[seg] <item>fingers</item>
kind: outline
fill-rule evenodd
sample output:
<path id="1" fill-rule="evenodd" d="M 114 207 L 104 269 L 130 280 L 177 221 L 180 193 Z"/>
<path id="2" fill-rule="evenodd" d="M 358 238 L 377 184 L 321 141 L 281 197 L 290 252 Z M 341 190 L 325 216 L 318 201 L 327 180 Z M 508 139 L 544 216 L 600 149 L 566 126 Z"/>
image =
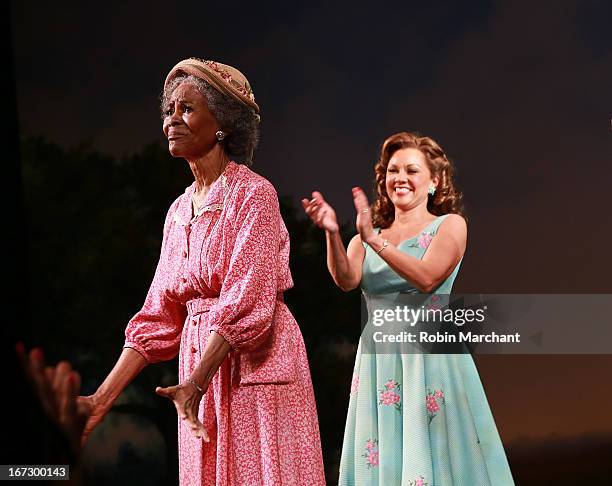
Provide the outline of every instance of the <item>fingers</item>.
<path id="1" fill-rule="evenodd" d="M 319 207 L 320 207 L 321 202 L 322 201 L 316 198 L 314 196 L 311 200 L 304 198 L 301 201 L 303 207 L 306 213 L 307 213 L 310 217 L 315 210 Z"/>
<path id="2" fill-rule="evenodd" d="M 89 436 L 94 429 L 99 423 L 100 421 L 99 417 L 92 415 L 90 415 L 86 422 L 85 426 L 81 435 L 81 445 L 84 446 Z"/>
<path id="3" fill-rule="evenodd" d="M 171 387 L 166 387 L 164 388 L 160 387 L 156 387 L 155 392 L 160 396 L 173 400 L 176 394 L 177 386 L 169 386 Z"/>
<path id="4" fill-rule="evenodd" d="M 367 198 L 363 190 L 358 187 L 354 187 L 352 191 L 354 202 L 355 207 L 358 212 L 362 212 L 366 209 L 369 209 L 369 203 Z"/>
<path id="5" fill-rule="evenodd" d="M 53 395 L 58 412 L 58 421 L 65 427 L 70 428 L 72 423 L 72 414 L 75 414 L 76 397 L 71 395 L 72 387 L 69 381 L 72 370 L 70 365 L 67 361 L 62 361 L 57 366 L 51 383 L 51 392 Z"/>
<path id="6" fill-rule="evenodd" d="M 86 423 L 86 424 L 81 435 L 81 440 L 80 442 L 82 448 L 86 445 L 88 438 L 92 431 L 95 425 L 91 425 L 91 417 Z"/>
<path id="7" fill-rule="evenodd" d="M 313 191 L 311 194 L 313 199 L 318 200 L 322 202 L 325 202 L 325 200 L 322 194 L 323 193 L 321 193 L 317 191 Z"/>
<path id="8" fill-rule="evenodd" d="M 302 204 L 307 215 L 314 223 L 318 217 L 318 214 L 320 210 L 320 205 L 315 201 L 309 201 L 303 198 Z"/>
<path id="9" fill-rule="evenodd" d="M 328 212 L 327 208 L 323 207 L 319 207 L 316 211 L 312 216 L 313 221 L 318 227 L 322 227 L 322 223 Z"/>
<path id="10" fill-rule="evenodd" d="M 72 370 L 71 365 L 66 361 L 62 361 L 56 366 L 53 380 L 49 382 L 52 384 L 52 389 L 57 393 L 63 385 L 68 376 Z"/>
<path id="11" fill-rule="evenodd" d="M 325 199 L 321 193 L 317 191 L 311 192 L 311 199 L 304 198 L 300 199 L 305 210 L 312 207 L 319 206 L 326 203 Z"/>
<path id="12" fill-rule="evenodd" d="M 174 402 L 174 405 L 177 412 L 178 417 L 182 420 L 186 420 L 188 418 L 187 415 L 183 409 L 181 405 L 176 402 Z"/>
<path id="13" fill-rule="evenodd" d="M 81 416 L 85 416 L 88 420 L 93 410 L 93 404 L 90 396 L 77 396 L 76 402 L 77 408 L 77 413 Z M 79 385 L 80 387 L 80 382 Z"/>
<path id="14" fill-rule="evenodd" d="M 197 415 L 198 413 L 199 403 L 194 406 L 196 407 L 191 406 L 186 408 L 184 411 L 184 416 L 181 418 L 186 421 L 188 426 L 196 437 L 202 439 L 206 442 L 209 442 L 209 437 L 202 423 L 199 419 Z"/>
<path id="15" fill-rule="evenodd" d="M 208 442 L 209 438 L 207 433 L 201 421 L 199 420 L 198 415 L 200 400 L 200 395 L 192 396 L 185 402 L 185 409 L 186 420 L 189 426 L 196 437 L 202 439 L 206 442 Z"/>
<path id="16" fill-rule="evenodd" d="M 314 191 L 312 194 L 312 199 L 303 198 L 301 201 L 303 208 L 314 224 L 320 228 L 326 228 L 334 226 L 335 218 L 333 210 L 329 204 L 325 200 L 320 192 Z"/>
<path id="17" fill-rule="evenodd" d="M 58 406 L 60 424 L 62 424 L 67 431 L 71 430 L 75 423 L 76 407 L 76 395 L 73 391 L 74 386 L 73 384 L 74 380 L 72 372 L 67 372 L 69 373 L 56 374 L 62 377 L 58 380 L 60 380 L 57 384 L 56 395 Z"/>
<path id="18" fill-rule="evenodd" d="M 45 364 L 43 352 L 40 348 L 35 348 L 30 351 L 29 355 L 27 368 L 35 389 L 35 391 L 47 415 L 57 421 L 57 403 L 52 385 L 47 379 L 45 369 Z"/>
<path id="19" fill-rule="evenodd" d="M 51 366 L 46 366 L 44 373 L 45 374 L 45 378 L 48 383 L 53 383 L 55 378 L 56 368 Z"/>
<path id="20" fill-rule="evenodd" d="M 101 422 L 104 415 L 97 411 L 93 396 L 78 396 L 76 401 L 77 403 L 77 413 L 82 423 L 79 425 L 82 427 L 81 438 L 81 446 L 84 446 L 89 436 L 96 426 Z M 80 384 L 80 377 L 79 382 Z"/>
<path id="21" fill-rule="evenodd" d="M 78 399 L 81 387 L 81 375 L 76 371 L 72 371 L 70 375 L 70 381 L 72 386 L 71 391 L 76 400 L 77 399 Z"/>
<path id="22" fill-rule="evenodd" d="M 200 421 L 196 419 L 196 422 L 192 424 L 191 429 L 196 437 L 201 439 L 205 441 L 205 442 L 209 442 L 210 440 L 206 430 L 203 425 Z"/>
<path id="23" fill-rule="evenodd" d="M 208 435 L 202 423 L 198 417 L 199 406 L 202 396 L 194 387 L 188 386 L 178 385 L 165 388 L 157 387 L 155 392 L 159 395 L 172 399 L 179 418 L 185 421 L 196 437 L 200 438 L 207 442 L 209 441 Z"/>
<path id="24" fill-rule="evenodd" d="M 85 421 L 77 416 L 78 400 L 78 393 L 80 389 L 80 375 L 72 370 L 70 363 L 66 361 L 60 362 L 56 367 L 46 366 L 44 356 L 41 349 L 37 348 L 32 349 L 28 355 L 22 345 L 17 345 L 16 349 L 25 371 L 33 385 L 36 393 L 47 416 L 61 427 L 74 450 L 78 449 L 78 444 Z"/>
<path id="25" fill-rule="evenodd" d="M 178 415 L 182 420 L 186 419 L 187 417 L 182 405 L 182 400 L 179 399 L 178 394 L 181 389 L 180 384 L 175 386 L 166 387 L 164 388 L 160 387 L 156 387 L 155 391 L 158 395 L 172 400 Z"/>
<path id="26" fill-rule="evenodd" d="M 174 402 L 181 419 L 186 420 L 193 424 L 197 422 L 197 416 L 199 405 L 202 395 L 190 387 L 181 386 L 181 387 L 175 398 Z"/>
<path id="27" fill-rule="evenodd" d="M 29 355 L 28 366 L 33 379 L 38 382 L 41 380 L 44 380 L 44 356 L 40 348 L 35 348 L 30 351 Z"/>

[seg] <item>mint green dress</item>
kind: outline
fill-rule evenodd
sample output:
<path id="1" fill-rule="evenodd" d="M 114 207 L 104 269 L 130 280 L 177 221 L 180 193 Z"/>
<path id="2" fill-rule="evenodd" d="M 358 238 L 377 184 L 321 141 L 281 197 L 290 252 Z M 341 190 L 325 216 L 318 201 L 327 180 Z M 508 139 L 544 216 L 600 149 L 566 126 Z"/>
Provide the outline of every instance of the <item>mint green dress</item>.
<path id="1" fill-rule="evenodd" d="M 474 362 L 470 354 L 380 354 L 363 352 L 361 339 L 357 352 L 341 459 L 339 484 L 354 486 L 505 486 L 514 484 L 502 443 Z M 366 244 L 361 286 L 366 302 L 373 297 L 420 292 L 396 273 Z M 421 260 L 447 214 L 431 222 L 419 236 L 403 241 L 397 248 Z M 435 290 L 434 294 L 450 294 L 461 260 L 449 277 Z"/>

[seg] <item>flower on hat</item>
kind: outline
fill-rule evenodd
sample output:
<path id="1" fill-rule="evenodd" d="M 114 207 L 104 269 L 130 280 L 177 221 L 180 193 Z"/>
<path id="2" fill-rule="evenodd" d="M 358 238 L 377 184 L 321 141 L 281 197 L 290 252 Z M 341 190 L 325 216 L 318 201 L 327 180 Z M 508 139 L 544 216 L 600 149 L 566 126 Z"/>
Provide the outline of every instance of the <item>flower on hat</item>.
<path id="1" fill-rule="evenodd" d="M 254 95 L 248 83 L 242 84 L 232 78 L 231 74 L 224 69 L 219 66 L 215 61 L 205 60 L 194 58 L 202 62 L 208 66 L 220 75 L 220 77 L 243 95 L 254 101 L 255 99 Z"/>

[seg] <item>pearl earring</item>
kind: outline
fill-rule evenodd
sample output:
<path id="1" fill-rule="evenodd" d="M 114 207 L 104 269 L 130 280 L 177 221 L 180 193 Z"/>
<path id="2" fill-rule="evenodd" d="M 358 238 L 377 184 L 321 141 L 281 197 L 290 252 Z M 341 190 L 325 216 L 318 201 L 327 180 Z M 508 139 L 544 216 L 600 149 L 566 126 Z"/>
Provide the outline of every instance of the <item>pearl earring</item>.
<path id="1" fill-rule="evenodd" d="M 224 132 L 220 130 L 218 131 L 217 131 L 215 135 L 218 140 L 219 141 L 223 141 L 225 138 L 227 134 Z"/>

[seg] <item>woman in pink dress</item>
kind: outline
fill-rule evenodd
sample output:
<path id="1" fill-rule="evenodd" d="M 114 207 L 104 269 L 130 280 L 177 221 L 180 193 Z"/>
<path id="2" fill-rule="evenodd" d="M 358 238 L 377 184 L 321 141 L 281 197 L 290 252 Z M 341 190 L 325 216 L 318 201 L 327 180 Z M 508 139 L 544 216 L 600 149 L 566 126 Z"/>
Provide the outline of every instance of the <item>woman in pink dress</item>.
<path id="1" fill-rule="evenodd" d="M 317 415 L 307 358 L 301 331 L 283 300 L 283 292 L 293 286 L 289 265 L 289 236 L 279 211 L 278 197 L 272 184 L 243 165 L 230 160 L 230 156 L 242 156 L 249 164 L 259 135 L 259 109 L 248 81 L 238 70 L 220 63 L 192 58 L 179 62 L 166 77 L 162 102 L 163 129 L 172 156 L 186 159 L 196 179 L 172 204 L 166 216 L 159 264 L 142 309 L 127 323 L 125 347 L 115 366 L 94 395 L 79 398 L 92 412 L 84 433 L 84 439 L 103 418 L 121 392 L 146 365 L 179 357 L 179 385 L 156 389 L 157 394 L 173 401 L 178 414 L 180 485 L 325 485 Z"/>

